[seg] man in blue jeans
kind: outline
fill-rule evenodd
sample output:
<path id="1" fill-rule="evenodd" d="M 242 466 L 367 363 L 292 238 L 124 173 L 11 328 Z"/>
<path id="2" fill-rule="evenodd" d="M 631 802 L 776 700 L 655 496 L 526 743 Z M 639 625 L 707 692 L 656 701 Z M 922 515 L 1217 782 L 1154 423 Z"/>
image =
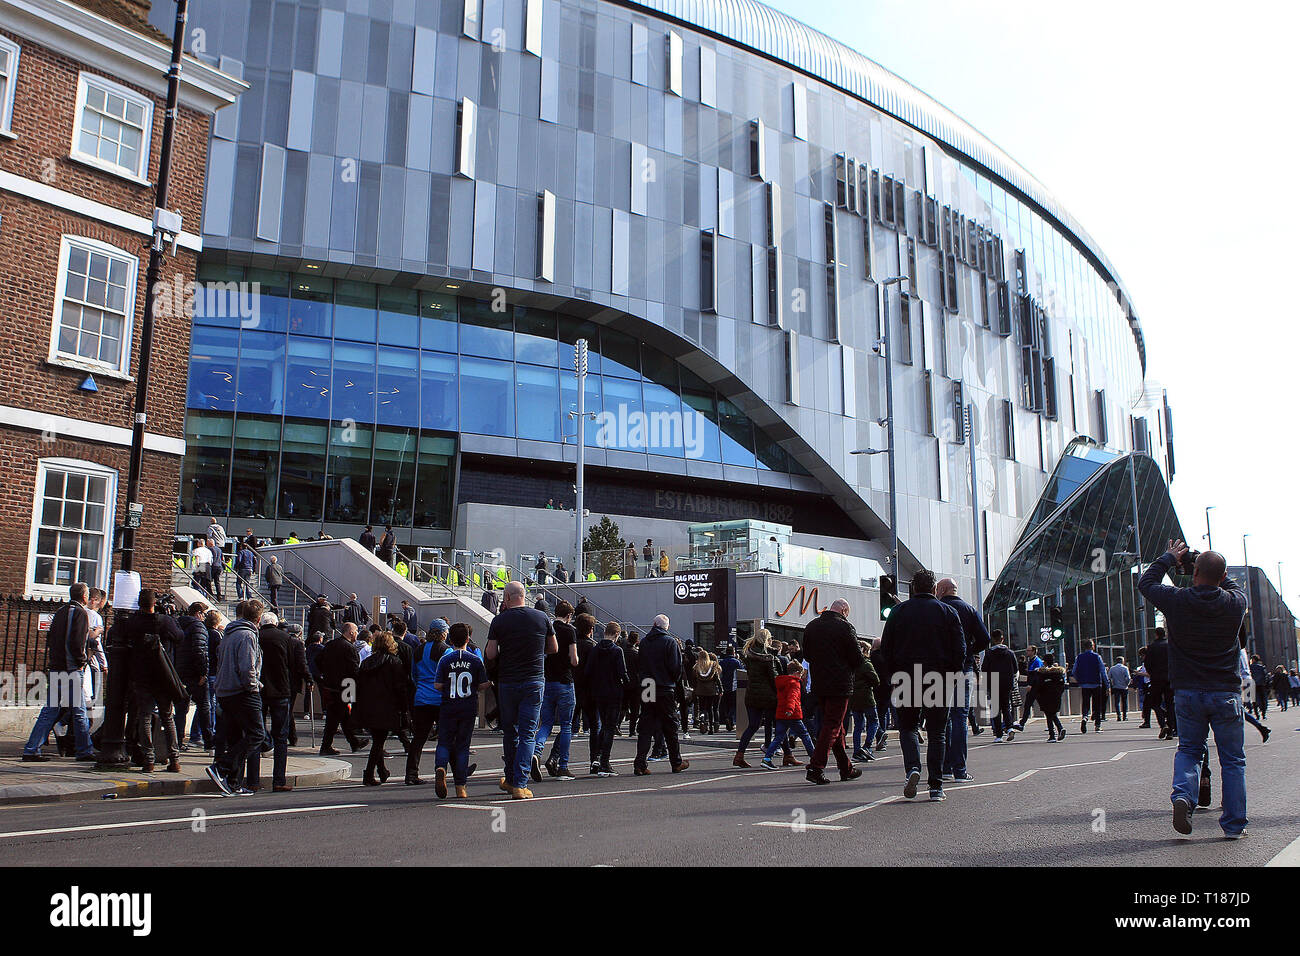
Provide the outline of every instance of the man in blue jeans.
<path id="1" fill-rule="evenodd" d="M 498 660 L 497 693 L 500 725 L 503 733 L 504 774 L 498 786 L 515 799 L 528 799 L 534 795 L 527 786 L 530 766 L 534 752 L 537 726 L 544 690 L 544 657 L 558 652 L 558 643 L 550 620 L 542 611 L 524 606 L 527 597 L 521 582 L 513 581 L 504 586 L 503 608 L 490 625 L 485 653 L 486 660 Z"/>
<path id="2" fill-rule="evenodd" d="M 23 751 L 22 762 L 44 762 L 50 760 L 40 752 L 63 707 L 70 710 L 78 761 L 89 762 L 97 759 L 91 743 L 84 686 L 84 671 L 88 664 L 86 645 L 90 627 L 87 605 L 89 590 L 85 583 L 77 582 L 69 587 L 69 601 L 55 613 L 47 634 L 48 656 L 48 701 L 42 708 Z"/>
<path id="3" fill-rule="evenodd" d="M 1238 839 L 1245 835 L 1247 822 L 1243 710 L 1240 688 L 1238 631 L 1248 606 L 1245 593 L 1226 574 L 1226 560 L 1216 552 L 1202 552 L 1192 563 L 1193 587 L 1179 588 L 1161 584 L 1164 576 L 1180 565 L 1187 572 L 1189 547 L 1180 540 L 1170 542 L 1166 553 L 1152 563 L 1137 585 L 1143 596 L 1164 613 L 1169 637 L 1169 682 L 1173 689 L 1179 743 L 1174 762 L 1172 801 L 1174 830 L 1185 836 L 1192 832 L 1191 818 L 1198 801 L 1201 765 L 1209 728 L 1213 728 L 1222 776 L 1222 811 L 1219 822 L 1227 839 Z"/>
<path id="4" fill-rule="evenodd" d="M 946 740 L 946 747 L 942 778 L 945 781 L 970 782 L 975 779 L 968 771 L 966 762 L 968 753 L 967 726 L 975 682 L 975 667 L 977 655 L 987 650 L 990 645 L 990 636 L 977 610 L 958 596 L 956 581 L 945 577 L 936 584 L 935 597 L 956 611 L 961 622 L 966 648 L 962 666 L 963 673 L 961 683 L 956 689 L 957 697 L 950 711 Z"/>
<path id="5" fill-rule="evenodd" d="M 551 731 L 557 724 L 559 729 L 551 752 L 544 764 L 549 775 L 564 780 L 575 779 L 568 769 L 571 745 L 573 716 L 575 705 L 574 670 L 579 662 L 577 645 L 579 634 L 573 622 L 574 608 L 569 602 L 562 600 L 557 603 L 553 627 L 557 644 L 556 653 L 546 655 L 544 665 L 545 687 L 530 774 L 535 782 L 541 782 L 542 755 Z M 585 626 L 584 639 L 592 634 L 595 622 L 588 614 L 579 626 Z"/>

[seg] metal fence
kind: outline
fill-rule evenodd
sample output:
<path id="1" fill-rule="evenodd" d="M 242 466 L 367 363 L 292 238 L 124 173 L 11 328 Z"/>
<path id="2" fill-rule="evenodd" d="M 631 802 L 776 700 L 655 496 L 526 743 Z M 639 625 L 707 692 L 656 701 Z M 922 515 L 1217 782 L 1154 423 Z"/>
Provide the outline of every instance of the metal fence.
<path id="1" fill-rule="evenodd" d="M 58 609 L 65 603 L 62 599 L 36 599 L 19 596 L 0 597 L 0 672 L 15 673 L 22 666 L 29 672 L 45 671 L 48 660 L 47 634 L 49 625 Z"/>

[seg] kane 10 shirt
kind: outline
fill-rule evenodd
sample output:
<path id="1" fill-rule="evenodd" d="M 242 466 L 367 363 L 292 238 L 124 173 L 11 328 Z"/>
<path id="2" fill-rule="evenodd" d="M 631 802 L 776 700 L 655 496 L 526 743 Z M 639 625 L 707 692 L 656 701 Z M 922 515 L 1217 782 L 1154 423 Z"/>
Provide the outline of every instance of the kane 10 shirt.
<path id="1" fill-rule="evenodd" d="M 479 657 L 465 649 L 454 649 L 449 651 L 439 660 L 434 681 L 443 687 L 440 713 L 445 716 L 471 714 L 477 712 L 477 696 L 480 685 L 486 681 L 486 672 L 482 661 Z"/>

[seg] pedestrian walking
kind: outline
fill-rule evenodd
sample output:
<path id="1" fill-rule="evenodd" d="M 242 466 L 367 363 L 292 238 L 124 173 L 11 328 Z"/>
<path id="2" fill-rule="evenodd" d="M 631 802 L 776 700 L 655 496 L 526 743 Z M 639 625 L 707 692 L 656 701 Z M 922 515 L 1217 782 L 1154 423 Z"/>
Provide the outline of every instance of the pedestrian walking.
<path id="1" fill-rule="evenodd" d="M 86 646 L 91 622 L 86 609 L 90 591 L 85 583 L 76 582 L 69 586 L 69 599 L 53 616 L 47 632 L 48 687 L 49 691 L 46 703 L 39 712 L 31 733 L 23 749 L 22 762 L 45 762 L 51 759 L 40 752 L 64 707 L 70 712 L 78 761 L 89 762 L 97 759 L 90 738 L 88 711 L 89 704 L 84 695 L 84 672 L 88 665 Z"/>
<path id="2" fill-rule="evenodd" d="M 434 618 L 425 633 L 425 640 L 413 654 L 412 670 L 414 683 L 413 710 L 413 733 L 411 743 L 407 750 L 405 785 L 419 785 L 425 783 L 418 775 L 423 748 L 441 720 L 442 690 L 437 687 L 438 663 L 451 650 L 446 641 L 449 629 L 446 620 Z"/>
<path id="3" fill-rule="evenodd" d="M 802 720 L 802 701 L 805 670 L 799 661 L 790 661 L 787 666 L 787 674 L 776 676 L 775 683 L 778 702 L 776 708 L 775 732 L 772 741 L 765 747 L 761 765 L 765 768 L 773 770 L 778 769 L 772 759 L 776 751 L 786 745 L 790 737 L 795 737 L 802 741 L 811 762 L 817 747 Z"/>
<path id="4" fill-rule="evenodd" d="M 544 657 L 544 691 L 530 773 L 534 782 L 541 782 L 541 768 L 544 764 L 549 776 L 567 781 L 575 778 L 569 771 L 573 718 L 575 704 L 574 671 L 579 664 L 578 647 L 578 632 L 573 623 L 574 608 L 567 600 L 557 602 L 555 619 L 552 623 L 556 641 L 556 651 Z M 543 758 L 543 753 L 551 733 L 558 725 L 558 731 L 549 755 Z M 594 627 L 594 620 L 589 617 L 584 623 L 585 637 L 589 637 Z"/>
<path id="5" fill-rule="evenodd" d="M 619 725 L 625 687 L 629 681 L 623 650 L 616 643 L 621 633 L 621 626 L 616 622 L 608 622 L 604 629 L 603 637 L 588 657 L 585 668 L 588 689 L 595 703 L 597 722 L 592 734 L 590 775 L 606 777 L 617 775 L 609 763 L 615 731 Z"/>
<path id="6" fill-rule="evenodd" d="M 353 753 L 357 753 L 369 744 L 369 740 L 356 735 L 350 706 L 355 700 L 357 677 L 360 662 L 357 625 L 349 622 L 343 626 L 339 636 L 326 642 L 317 659 L 319 674 L 318 682 L 325 711 L 325 717 L 321 747 L 319 752 L 320 756 L 332 756 L 340 754 L 333 746 L 334 737 L 341 730 Z"/>
<path id="7" fill-rule="evenodd" d="M 1081 646 L 1081 650 L 1074 662 L 1071 675 L 1075 682 L 1081 688 L 1082 710 L 1080 725 L 1080 734 L 1086 734 L 1089 718 L 1093 723 L 1095 732 L 1100 732 L 1106 709 L 1106 704 L 1109 688 L 1108 672 L 1104 662 L 1094 649 L 1094 642 L 1090 639 L 1083 639 Z"/>
<path id="8" fill-rule="evenodd" d="M 477 717 L 479 689 L 488 682 L 482 658 L 467 648 L 472 631 L 468 624 L 459 622 L 450 628 L 451 649 L 439 659 L 435 676 L 435 685 L 442 698 L 439 719 L 439 735 L 435 758 L 435 793 L 441 800 L 447 797 L 446 775 L 449 766 L 452 772 L 456 797 L 467 798 L 467 782 L 471 768 L 469 764 L 470 746 L 475 721 Z"/>
<path id="9" fill-rule="evenodd" d="M 634 768 L 634 775 L 645 775 L 649 773 L 647 762 L 656 733 L 662 734 L 672 771 L 678 774 L 689 767 L 689 761 L 682 758 L 678 741 L 675 694 L 682 672 L 681 649 L 676 639 L 668 633 L 670 619 L 663 613 L 653 619 L 651 628 L 640 644 L 638 662 L 643 703 Z"/>
<path id="10" fill-rule="evenodd" d="M 1065 740 L 1066 732 L 1059 718 L 1059 712 L 1062 698 L 1066 690 L 1066 669 L 1057 664 L 1054 655 L 1046 654 L 1042 660 L 1042 665 L 1030 673 L 1029 677 L 1033 691 L 1046 720 L 1049 733 L 1049 742 L 1059 742 Z"/>
<path id="11" fill-rule="evenodd" d="M 185 750 L 184 735 L 190 702 L 196 705 L 191 732 L 199 734 L 204 751 L 213 746 L 208 688 L 209 662 L 208 656 L 209 644 L 208 630 L 204 618 L 209 609 L 203 602 L 194 602 L 176 620 L 181 636 L 175 647 L 175 666 L 188 697 L 177 705 L 176 726 L 181 742 L 180 750 Z"/>
<path id="12" fill-rule="evenodd" d="M 745 751 L 761 725 L 764 732 L 764 753 L 772 738 L 778 702 L 775 679 L 782 675 L 785 669 L 772 652 L 770 632 L 765 628 L 745 642 L 743 660 L 747 681 L 745 700 L 747 724 L 738 742 L 732 766 L 751 768 L 745 759 Z M 783 766 L 801 766 L 802 762 L 796 760 L 787 741 Z"/>
<path id="13" fill-rule="evenodd" d="M 860 640 L 859 645 L 863 658 L 854 674 L 853 688 L 849 703 L 849 710 L 853 723 L 853 744 L 852 761 L 869 762 L 875 759 L 871 754 L 870 749 L 877 730 L 878 720 L 875 705 L 875 689 L 880 683 L 880 679 L 869 659 L 869 645 Z M 866 750 L 862 747 L 865 732 Z"/>
<path id="14" fill-rule="evenodd" d="M 850 605 L 840 598 L 804 629 L 803 655 L 811 670 L 811 694 L 820 709 L 821 723 L 814 752 L 808 764 L 806 779 L 816 784 L 830 783 L 823 773 L 830 754 L 834 754 L 841 781 L 861 777 L 861 770 L 853 766 L 844 745 L 844 722 L 853 688 L 854 677 L 864 659 L 853 625 L 848 620 Z"/>
<path id="15" fill-rule="evenodd" d="M 279 564 L 277 555 L 272 555 L 265 567 L 264 576 L 271 607 L 278 608 L 278 593 L 284 582 L 284 568 Z"/>
<path id="16" fill-rule="evenodd" d="M 949 577 L 937 582 L 935 592 L 937 598 L 957 612 L 961 624 L 966 647 L 961 667 L 963 677 L 957 691 L 958 696 L 950 712 L 944 762 L 943 779 L 971 783 L 974 779 L 967 771 L 968 746 L 967 727 L 976 681 L 976 663 L 978 655 L 986 651 L 990 644 L 990 636 L 978 611 L 958 596 L 956 582 Z"/>
<path id="17" fill-rule="evenodd" d="M 1238 839 L 1246 833 L 1246 775 L 1237 636 L 1247 609 L 1246 593 L 1227 575 L 1226 561 L 1218 552 L 1204 551 L 1194 559 L 1191 588 L 1180 588 L 1162 584 L 1164 577 L 1179 565 L 1185 565 L 1189 550 L 1184 541 L 1170 541 L 1167 552 L 1152 563 L 1137 585 L 1142 595 L 1163 613 L 1173 639 L 1169 648 L 1169 680 L 1174 689 L 1174 705 L 1179 742 L 1174 761 L 1172 802 L 1174 830 L 1184 835 L 1191 834 L 1202 756 L 1206 748 L 1209 729 L 1213 729 L 1222 783 L 1222 810 L 1219 822 L 1226 839 Z"/>
<path id="18" fill-rule="evenodd" d="M 260 675 L 262 660 L 258 629 L 265 608 L 259 600 L 250 599 L 239 603 L 236 609 L 237 619 L 226 628 L 222 638 L 215 689 L 223 722 L 218 737 L 223 743 L 206 772 L 220 790 L 227 795 L 249 795 L 260 787 L 260 759 L 264 733 Z"/>
<path id="19" fill-rule="evenodd" d="M 922 569 L 913 576 L 910 589 L 911 597 L 894 608 L 884 625 L 879 652 L 882 664 L 881 677 L 892 689 L 906 776 L 904 795 L 907 799 L 915 798 L 921 774 L 920 741 L 916 730 L 923 721 L 927 740 L 927 768 L 930 801 L 945 800 L 942 778 L 950 704 L 946 690 L 939 704 L 926 697 L 925 688 L 937 681 L 939 688 L 950 688 L 955 676 L 961 674 L 966 652 L 966 644 L 959 616 L 955 610 L 935 597 L 935 580 L 932 572 Z"/>
<path id="20" fill-rule="evenodd" d="M 1132 677 L 1124 657 L 1120 656 L 1107 672 L 1107 676 L 1111 691 L 1112 701 L 1117 721 L 1127 721 L 1128 705 L 1128 692 L 1132 681 Z"/>
<path id="21" fill-rule="evenodd" d="M 364 785 L 375 786 L 385 783 L 389 776 L 385 761 L 384 745 L 388 737 L 399 730 L 413 694 L 410 672 L 403 666 L 393 634 L 382 630 L 374 633 L 372 654 L 359 666 L 357 676 L 357 695 L 354 718 L 371 736 L 371 747 L 363 778 Z"/>
<path id="22" fill-rule="evenodd" d="M 983 660 L 983 668 L 989 682 L 990 694 L 990 705 L 994 708 L 991 718 L 994 741 L 998 743 L 1013 741 L 1015 734 L 1016 711 L 1013 701 L 1018 682 L 1018 669 L 1015 656 L 1005 644 L 1005 638 L 1001 629 L 994 629 L 990 636 L 991 645 Z"/>
<path id="23" fill-rule="evenodd" d="M 533 608 L 525 607 L 526 592 L 522 583 L 512 580 L 504 588 L 503 609 L 493 620 L 489 628 L 485 657 L 487 661 L 497 660 L 496 685 L 500 723 L 503 734 L 504 775 L 499 782 L 500 789 L 516 799 L 529 799 L 533 794 L 527 786 L 531 761 L 534 751 L 538 719 L 544 691 L 544 656 L 558 650 L 554 629 L 547 615 Z"/>

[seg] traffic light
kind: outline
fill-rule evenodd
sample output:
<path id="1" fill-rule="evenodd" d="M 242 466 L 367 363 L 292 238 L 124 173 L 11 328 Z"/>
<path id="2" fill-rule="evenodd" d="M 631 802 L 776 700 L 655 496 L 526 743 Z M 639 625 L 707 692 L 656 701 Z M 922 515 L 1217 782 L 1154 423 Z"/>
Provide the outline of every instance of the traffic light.
<path id="1" fill-rule="evenodd" d="M 882 575 L 879 579 L 880 609 L 880 620 L 885 621 L 899 602 L 895 580 L 891 575 Z"/>
<path id="2" fill-rule="evenodd" d="M 1053 638 L 1060 639 L 1063 635 L 1063 609 L 1059 606 L 1053 606 L 1050 610 L 1050 618 Z"/>

